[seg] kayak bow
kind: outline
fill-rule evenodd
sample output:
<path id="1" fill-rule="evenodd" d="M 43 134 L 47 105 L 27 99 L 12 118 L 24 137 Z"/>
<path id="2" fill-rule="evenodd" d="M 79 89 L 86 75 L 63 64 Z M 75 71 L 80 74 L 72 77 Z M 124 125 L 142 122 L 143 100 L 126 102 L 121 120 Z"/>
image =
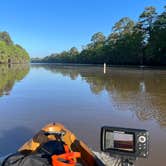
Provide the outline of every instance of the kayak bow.
<path id="1" fill-rule="evenodd" d="M 64 135 L 62 134 L 62 139 L 64 142 L 69 148 L 71 152 L 79 152 L 81 157 L 79 158 L 77 162 L 84 166 L 104 166 L 104 165 L 100 159 L 90 150 L 86 144 L 79 140 L 77 138 L 72 132 L 65 128 L 62 124 L 56 123 L 51 123 L 42 128 L 34 137 L 27 142 L 18 150 L 19 152 L 28 151 L 35 152 L 39 146 L 48 141 L 52 140 L 56 140 L 55 136 L 51 134 L 50 134 L 47 135 L 42 133 L 65 133 Z"/>

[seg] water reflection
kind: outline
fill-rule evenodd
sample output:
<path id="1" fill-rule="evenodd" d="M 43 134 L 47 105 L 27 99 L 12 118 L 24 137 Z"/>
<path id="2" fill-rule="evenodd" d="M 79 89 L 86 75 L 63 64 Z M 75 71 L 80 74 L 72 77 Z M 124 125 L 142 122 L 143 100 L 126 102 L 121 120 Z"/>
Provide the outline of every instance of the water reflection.
<path id="1" fill-rule="evenodd" d="M 1 63 L 0 68 L 0 97 L 4 95 L 9 95 L 11 90 L 14 85 L 16 81 L 20 81 L 21 80 L 28 74 L 29 70 L 29 66 L 27 65 L 7 65 L 3 64 L 3 66 Z"/>
<path id="2" fill-rule="evenodd" d="M 22 126 L 18 127 L 16 127 L 9 130 L 3 131 L 3 135 L 0 138 L 0 155 L 2 156 L 8 154 L 10 154 L 12 152 L 16 152 L 16 150 L 24 144 L 27 140 L 28 139 L 34 134 L 34 132 L 27 128 Z M 14 142 L 16 143 L 13 143 Z"/>
<path id="3" fill-rule="evenodd" d="M 122 110 L 120 111 L 130 110 L 134 112 L 140 120 L 144 120 L 143 121 L 151 119 L 155 120 L 162 127 L 166 127 L 166 99 L 165 101 L 166 95 L 166 71 L 162 70 L 143 70 L 137 69 L 111 68 L 107 69 L 107 73 L 103 75 L 103 69 L 99 67 L 76 67 L 66 66 L 44 65 L 32 65 L 32 67 L 38 68 L 43 67 L 43 68 L 52 72 L 56 74 L 60 73 L 64 76 L 70 77 L 73 81 L 79 77 L 88 83 L 91 90 L 94 94 L 99 95 L 104 91 L 106 91 L 110 97 L 110 99 L 113 105 L 115 110 Z"/>

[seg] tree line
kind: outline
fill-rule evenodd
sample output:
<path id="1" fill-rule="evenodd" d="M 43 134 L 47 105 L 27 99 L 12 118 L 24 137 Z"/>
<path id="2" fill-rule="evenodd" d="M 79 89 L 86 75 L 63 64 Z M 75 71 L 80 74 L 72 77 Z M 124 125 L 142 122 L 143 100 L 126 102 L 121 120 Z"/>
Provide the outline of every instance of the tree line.
<path id="1" fill-rule="evenodd" d="M 83 47 L 80 53 L 77 48 L 73 47 L 68 51 L 64 51 L 60 53 L 54 53 L 49 56 L 42 58 L 44 59 L 36 58 L 32 59 L 31 62 L 56 63 L 71 63 L 94 64 L 100 64 L 105 63 L 113 65 L 166 65 L 166 5 L 164 8 L 163 12 L 159 14 L 156 12 L 156 8 L 152 6 L 144 8 L 146 9 L 141 13 L 137 22 L 135 22 L 128 17 L 125 17 L 121 19 L 114 25 L 112 29 L 112 33 L 106 37 L 102 32 L 98 32 L 93 35 L 91 39 L 91 43 L 90 43 Z"/>
<path id="2" fill-rule="evenodd" d="M 0 32 L 0 64 L 13 63 L 25 63 L 29 62 L 30 58 L 26 50 L 19 45 L 18 44 L 14 44 L 9 34 L 7 33 L 9 32 Z"/>

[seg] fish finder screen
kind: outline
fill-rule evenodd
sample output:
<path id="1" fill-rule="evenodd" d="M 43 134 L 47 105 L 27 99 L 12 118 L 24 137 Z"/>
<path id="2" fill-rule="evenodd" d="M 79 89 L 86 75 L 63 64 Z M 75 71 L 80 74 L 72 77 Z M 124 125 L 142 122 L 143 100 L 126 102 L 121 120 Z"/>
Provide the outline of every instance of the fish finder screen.
<path id="1" fill-rule="evenodd" d="M 106 133 L 106 144 L 105 144 L 107 149 L 112 149 L 124 151 L 133 152 L 134 150 L 134 138 L 133 134 L 129 134 L 124 132 L 114 131 L 109 132 L 111 131 L 107 132 Z"/>

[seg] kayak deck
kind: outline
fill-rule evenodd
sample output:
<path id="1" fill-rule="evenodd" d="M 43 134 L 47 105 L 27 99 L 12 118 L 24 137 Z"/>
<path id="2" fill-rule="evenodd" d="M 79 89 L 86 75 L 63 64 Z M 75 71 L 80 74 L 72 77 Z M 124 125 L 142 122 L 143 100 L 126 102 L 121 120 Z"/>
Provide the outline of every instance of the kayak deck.
<path id="1" fill-rule="evenodd" d="M 47 132 L 60 132 L 64 131 L 65 133 L 65 134 L 62 138 L 63 141 L 67 144 L 71 151 L 75 152 L 79 152 L 81 153 L 81 157 L 77 162 L 81 163 L 84 166 L 104 166 L 104 165 L 92 152 L 88 147 L 86 144 L 79 140 L 77 138 L 72 132 L 65 128 L 62 124 L 56 123 L 51 123 L 42 128 L 34 137 L 27 142 L 18 150 L 19 152 L 26 151 L 32 151 L 32 152 L 36 151 L 38 147 L 42 144 L 47 142 L 51 140 L 55 140 L 56 139 L 55 136 L 51 135 L 49 135 L 47 136 L 42 133 Z"/>

